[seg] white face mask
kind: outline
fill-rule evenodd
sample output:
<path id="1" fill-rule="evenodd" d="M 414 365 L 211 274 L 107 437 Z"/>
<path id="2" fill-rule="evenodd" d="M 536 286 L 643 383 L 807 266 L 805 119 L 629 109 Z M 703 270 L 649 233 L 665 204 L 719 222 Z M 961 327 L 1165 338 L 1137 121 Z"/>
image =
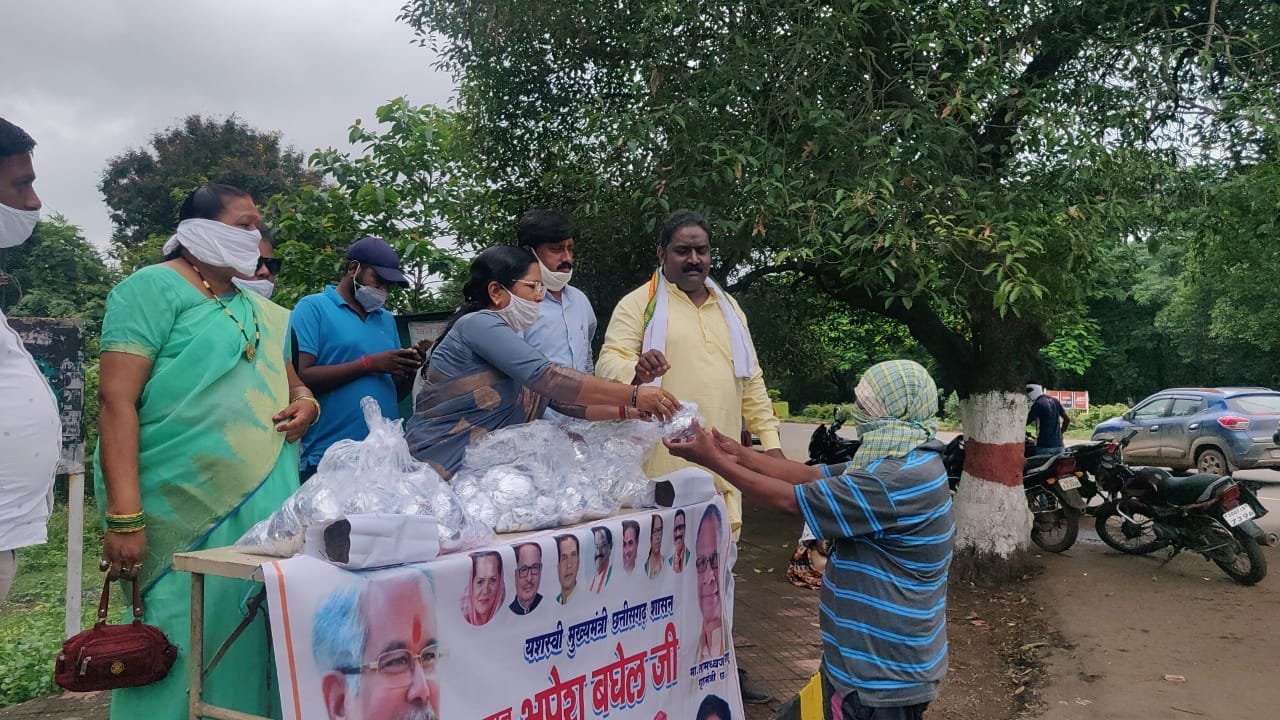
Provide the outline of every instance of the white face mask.
<path id="1" fill-rule="evenodd" d="M 373 312 L 385 306 L 389 291 L 377 287 L 363 284 L 353 278 L 353 292 L 357 301 L 366 312 Z M 356 277 L 360 275 L 362 267 L 357 264 Z"/>
<path id="2" fill-rule="evenodd" d="M 550 270 L 539 258 L 538 262 L 541 274 L 542 281 L 547 290 L 554 292 L 558 292 L 564 288 L 570 281 L 572 276 L 572 269 L 568 272 L 557 272 Z"/>
<path id="3" fill-rule="evenodd" d="M 527 300 L 509 292 L 511 300 L 506 306 L 495 311 L 516 333 L 522 333 L 531 327 L 537 320 L 540 312 L 540 303 Z"/>
<path id="4" fill-rule="evenodd" d="M 270 298 L 273 294 L 275 285 L 274 282 L 268 279 L 248 279 L 232 278 L 232 283 L 243 290 L 254 292 L 266 298 Z"/>
<path id="5" fill-rule="evenodd" d="M 20 210 L 0 203 L 0 248 L 15 247 L 25 242 L 30 237 L 39 218 L 39 210 Z"/>
<path id="6" fill-rule="evenodd" d="M 180 222 L 174 235 L 164 245 L 163 251 L 167 256 L 180 246 L 189 251 L 193 257 L 209 265 L 231 269 L 245 278 L 252 277 L 257 270 L 261 235 L 257 230 L 245 230 L 215 220 L 199 219 L 188 219 Z"/>

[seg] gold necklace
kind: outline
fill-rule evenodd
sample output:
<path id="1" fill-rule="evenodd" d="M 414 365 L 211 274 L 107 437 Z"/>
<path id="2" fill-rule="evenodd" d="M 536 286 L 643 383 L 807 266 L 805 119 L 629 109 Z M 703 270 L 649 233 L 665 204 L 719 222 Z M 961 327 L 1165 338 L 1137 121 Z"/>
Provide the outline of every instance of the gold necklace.
<path id="1" fill-rule="evenodd" d="M 193 264 L 189 262 L 190 265 L 212 297 L 237 326 L 245 342 L 244 347 L 244 354 L 247 360 L 252 362 L 256 355 L 256 350 L 260 342 L 260 331 L 258 322 L 252 308 L 251 301 L 249 305 L 249 312 L 254 324 L 254 339 L 250 341 L 246 329 L 239 319 L 238 320 L 230 309 L 213 290 L 210 284 L 204 277 L 200 270 Z"/>

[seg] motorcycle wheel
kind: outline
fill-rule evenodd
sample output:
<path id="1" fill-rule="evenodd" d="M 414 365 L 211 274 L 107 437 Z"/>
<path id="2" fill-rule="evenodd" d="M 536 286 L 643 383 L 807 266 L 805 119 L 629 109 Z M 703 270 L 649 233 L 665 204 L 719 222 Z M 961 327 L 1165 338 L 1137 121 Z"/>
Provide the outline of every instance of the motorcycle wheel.
<path id="1" fill-rule="evenodd" d="M 1238 532 L 1231 533 L 1240 548 L 1227 559 L 1211 556 L 1212 560 L 1230 577 L 1236 582 L 1245 586 L 1254 585 L 1263 579 L 1267 573 L 1266 560 L 1261 548 L 1253 538 Z M 1219 526 L 1218 532 L 1225 534 L 1226 530 Z"/>
<path id="2" fill-rule="evenodd" d="M 1066 551 L 1074 544 L 1078 536 L 1079 526 L 1079 513 L 1070 508 L 1061 508 L 1051 513 L 1043 513 L 1035 516 L 1031 532 L 1031 540 L 1042 549 L 1048 552 L 1058 553 Z"/>
<path id="3" fill-rule="evenodd" d="M 1106 503 L 1097 510 L 1095 517 L 1095 530 L 1102 541 L 1111 548 L 1126 554 L 1137 555 L 1145 555 L 1167 546 L 1167 541 L 1156 538 L 1151 518 L 1137 512 L 1131 516 L 1140 523 L 1136 524 L 1119 515 L 1113 503 Z"/>

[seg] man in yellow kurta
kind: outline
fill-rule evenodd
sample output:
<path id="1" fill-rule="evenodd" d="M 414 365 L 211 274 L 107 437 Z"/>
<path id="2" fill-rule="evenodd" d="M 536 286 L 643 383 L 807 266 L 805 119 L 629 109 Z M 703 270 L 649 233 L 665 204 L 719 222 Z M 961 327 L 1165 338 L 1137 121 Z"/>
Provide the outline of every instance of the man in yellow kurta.
<path id="1" fill-rule="evenodd" d="M 595 369 L 600 377 L 636 384 L 658 384 L 682 400 L 695 402 L 707 425 L 735 435 L 745 421 L 748 429 L 759 436 L 764 451 L 781 457 L 778 419 L 774 416 L 743 312 L 734 300 L 707 277 L 711 260 L 710 227 L 702 214 L 680 209 L 669 216 L 660 230 L 657 254 L 661 266 L 648 283 L 625 296 L 615 307 Z M 658 446 L 644 465 L 651 478 L 692 465 Z M 724 493 L 733 538 L 736 543 L 742 523 L 741 492 L 717 476 L 716 485 Z M 771 694 L 755 686 L 739 667 L 739 685 L 744 702 L 755 704 L 767 702 Z"/>
<path id="2" fill-rule="evenodd" d="M 764 451 L 780 456 L 779 423 L 773 412 L 743 312 L 734 300 L 707 277 L 711 259 L 710 228 L 702 214 L 680 209 L 667 218 L 661 230 L 657 252 L 661 265 L 651 281 L 623 297 L 614 310 L 596 366 L 597 376 L 637 384 L 657 383 L 683 401 L 695 402 L 708 425 L 734 436 L 743 424 L 760 438 Z M 724 493 L 733 537 L 736 541 L 742 524 L 741 496 L 738 490 L 716 476 L 717 487 Z M 673 456 L 660 446 L 650 456 L 644 469 L 652 478 L 691 465 Z"/>

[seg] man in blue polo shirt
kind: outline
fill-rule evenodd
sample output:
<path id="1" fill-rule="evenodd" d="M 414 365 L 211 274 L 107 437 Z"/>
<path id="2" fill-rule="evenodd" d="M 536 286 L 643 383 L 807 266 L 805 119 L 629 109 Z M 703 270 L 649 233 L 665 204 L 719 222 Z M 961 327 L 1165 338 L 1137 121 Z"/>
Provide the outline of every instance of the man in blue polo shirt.
<path id="1" fill-rule="evenodd" d="M 292 312 L 289 325 L 295 340 L 299 378 L 315 393 L 323 412 L 302 439 L 301 474 L 303 482 L 314 474 L 326 450 L 339 439 L 364 439 L 368 432 L 360 402 L 366 395 L 376 399 L 385 418 L 398 418 L 397 400 L 409 392 L 415 371 L 423 364 L 418 349 L 402 349 L 393 314 L 384 308 L 389 288 L 409 286 L 394 248 L 378 237 L 364 237 L 349 246 L 345 273 L 337 285 L 330 285 L 322 292 L 301 298 Z"/>

